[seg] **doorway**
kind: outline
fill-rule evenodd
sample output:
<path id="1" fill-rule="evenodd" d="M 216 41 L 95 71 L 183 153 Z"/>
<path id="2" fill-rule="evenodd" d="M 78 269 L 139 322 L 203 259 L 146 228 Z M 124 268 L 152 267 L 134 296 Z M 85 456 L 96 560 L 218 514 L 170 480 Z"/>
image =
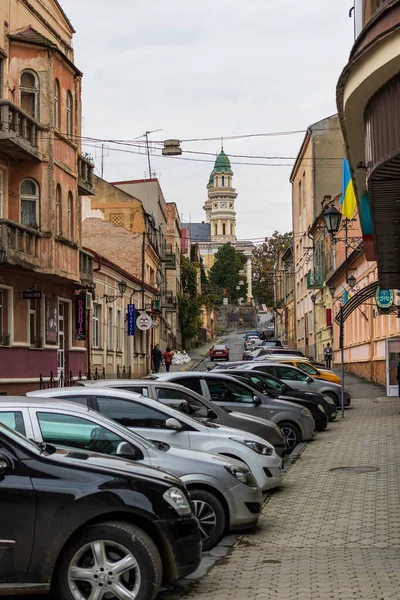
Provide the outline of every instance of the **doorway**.
<path id="1" fill-rule="evenodd" d="M 60 387 L 64 387 L 65 383 L 65 304 L 60 302 L 58 309 L 58 350 L 57 354 L 58 364 L 58 379 Z"/>
<path id="2" fill-rule="evenodd" d="M 386 384 L 387 396 L 399 396 L 399 383 L 397 380 L 397 372 L 400 361 L 400 338 L 391 338 L 386 340 Z"/>

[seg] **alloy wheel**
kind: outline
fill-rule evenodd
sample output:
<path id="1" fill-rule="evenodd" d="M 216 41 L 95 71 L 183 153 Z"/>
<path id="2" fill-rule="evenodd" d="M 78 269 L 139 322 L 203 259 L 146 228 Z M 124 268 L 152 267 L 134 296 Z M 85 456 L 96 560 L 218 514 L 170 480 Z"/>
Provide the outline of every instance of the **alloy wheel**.
<path id="1" fill-rule="evenodd" d="M 74 600 L 135 600 L 141 587 L 141 573 L 137 562 L 132 552 L 120 544 L 105 540 L 98 540 L 85 545 L 76 552 L 69 565 L 68 574 L 68 585 Z"/>
<path id="2" fill-rule="evenodd" d="M 296 432 L 291 428 L 286 426 L 282 426 L 284 427 L 281 427 L 282 434 L 286 442 L 287 447 L 290 451 L 296 446 L 297 442 L 297 437 Z"/>
<path id="3" fill-rule="evenodd" d="M 192 500 L 193 511 L 199 522 L 203 542 L 211 537 L 216 528 L 217 522 L 217 516 L 214 510 L 211 505 L 203 501 L 199 500 Z"/>

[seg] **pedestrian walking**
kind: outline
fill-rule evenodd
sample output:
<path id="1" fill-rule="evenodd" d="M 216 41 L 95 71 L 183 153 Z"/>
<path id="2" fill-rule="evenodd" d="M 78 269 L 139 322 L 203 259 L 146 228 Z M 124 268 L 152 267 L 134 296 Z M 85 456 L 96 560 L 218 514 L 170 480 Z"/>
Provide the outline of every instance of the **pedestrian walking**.
<path id="1" fill-rule="evenodd" d="M 169 348 L 171 347 L 167 347 L 166 350 L 166 352 L 164 354 L 164 359 L 166 370 L 168 373 L 170 370 L 170 366 L 171 368 L 172 361 L 174 354 L 174 352 Z"/>
<path id="2" fill-rule="evenodd" d="M 331 346 L 329 341 L 324 349 L 324 352 L 325 364 L 328 369 L 332 368 L 331 367 L 332 360 L 333 356 L 333 351 Z"/>
<path id="3" fill-rule="evenodd" d="M 154 372 L 157 373 L 159 372 L 161 364 L 163 357 L 162 353 L 159 347 L 159 344 L 156 344 L 153 349 L 152 352 L 152 357 Z"/>

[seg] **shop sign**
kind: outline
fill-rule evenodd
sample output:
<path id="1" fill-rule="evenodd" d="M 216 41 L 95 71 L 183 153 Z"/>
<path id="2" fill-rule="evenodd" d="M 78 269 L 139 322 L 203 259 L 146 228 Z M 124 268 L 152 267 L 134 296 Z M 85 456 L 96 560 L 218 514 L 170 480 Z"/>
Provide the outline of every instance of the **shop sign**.
<path id="1" fill-rule="evenodd" d="M 375 298 L 377 307 L 380 313 L 384 314 L 390 312 L 393 306 L 394 302 L 394 292 L 392 289 L 388 289 L 377 287 L 375 294 Z"/>
<path id="2" fill-rule="evenodd" d="M 76 337 L 77 340 L 86 340 L 86 293 L 83 293 L 75 296 L 75 303 Z"/>
<path id="3" fill-rule="evenodd" d="M 128 333 L 127 331 L 128 336 L 134 336 L 135 334 L 135 305 L 133 304 L 128 304 L 127 309 L 127 311 Z"/>
<path id="4" fill-rule="evenodd" d="M 45 318 L 46 344 L 57 344 L 58 340 L 58 321 L 57 304 L 57 300 L 53 298 L 46 298 L 45 309 Z"/>
<path id="5" fill-rule="evenodd" d="M 139 330 L 146 331 L 151 328 L 152 324 L 152 318 L 146 312 L 142 312 L 138 317 L 136 321 L 136 324 Z"/>
<path id="6" fill-rule="evenodd" d="M 41 299 L 42 297 L 42 291 L 34 290 L 28 290 L 22 292 L 22 296 L 24 300 L 30 300 Z"/>

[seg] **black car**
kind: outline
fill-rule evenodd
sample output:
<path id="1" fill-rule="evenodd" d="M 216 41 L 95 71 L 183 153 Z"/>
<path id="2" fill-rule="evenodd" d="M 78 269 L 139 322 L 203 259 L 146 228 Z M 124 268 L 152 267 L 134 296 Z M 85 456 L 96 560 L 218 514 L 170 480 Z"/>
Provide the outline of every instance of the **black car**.
<path id="1" fill-rule="evenodd" d="M 52 589 L 57 600 L 137 597 L 143 600 L 154 600 L 162 581 L 169 582 L 189 574 L 198 568 L 201 558 L 201 539 L 198 521 L 193 515 L 187 490 L 179 479 L 162 471 L 130 462 L 127 466 L 122 459 L 68 449 L 58 449 L 44 443 L 36 444 L 0 424 L 0 595 L 48 593 Z"/>
<path id="2" fill-rule="evenodd" d="M 327 428 L 329 417 L 326 408 L 332 406 L 326 402 L 321 394 L 309 393 L 297 390 L 292 390 L 282 382 L 278 381 L 285 391 L 275 389 L 271 389 L 271 384 L 269 380 L 270 376 L 262 372 L 236 369 L 231 369 L 225 371 L 221 370 L 217 373 L 224 373 L 246 382 L 265 394 L 279 399 L 292 401 L 309 409 L 311 412 L 315 422 L 315 427 L 317 431 L 321 431 Z M 336 405 L 332 405 L 337 411 Z M 318 407 L 322 406 L 323 411 Z"/>

